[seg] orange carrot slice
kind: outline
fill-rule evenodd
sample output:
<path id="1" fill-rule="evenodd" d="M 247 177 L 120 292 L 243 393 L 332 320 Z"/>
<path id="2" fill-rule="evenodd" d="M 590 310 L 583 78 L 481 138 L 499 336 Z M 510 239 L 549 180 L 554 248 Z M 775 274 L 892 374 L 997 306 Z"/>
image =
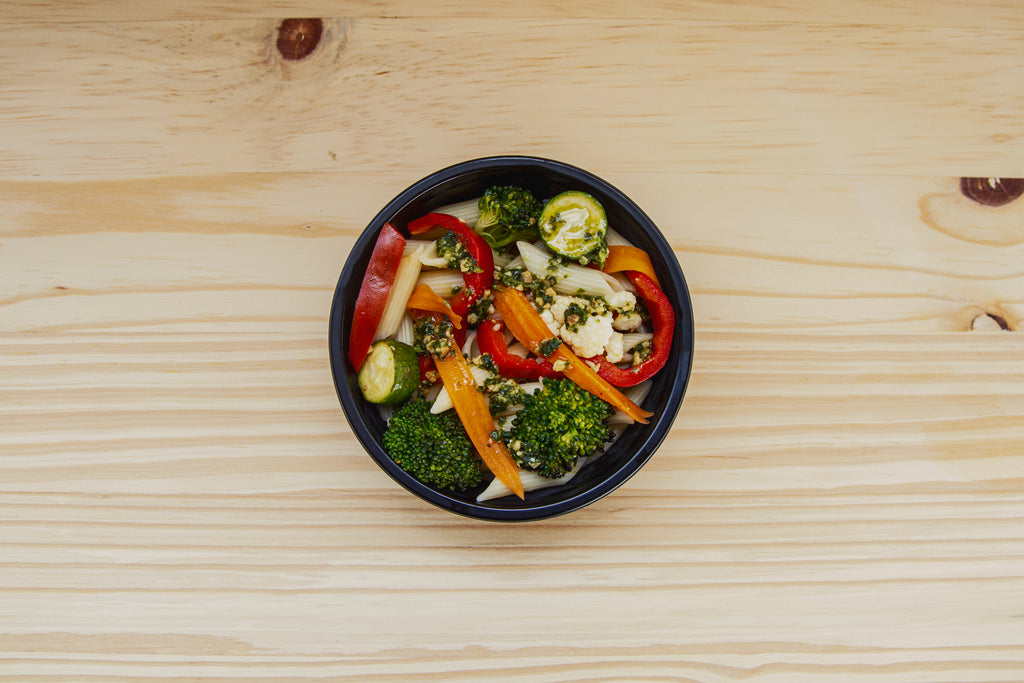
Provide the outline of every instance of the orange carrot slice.
<path id="1" fill-rule="evenodd" d="M 554 336 L 540 315 L 521 291 L 514 289 L 495 289 L 494 294 L 494 306 L 514 336 L 530 351 L 542 357 L 541 347 Z M 564 375 L 582 388 L 592 393 L 621 411 L 637 422 L 644 423 L 654 414 L 643 410 L 616 388 L 598 375 L 596 371 L 562 344 L 546 357 L 558 368 L 558 360 L 564 361 L 565 367 L 561 369 Z"/>
<path id="2" fill-rule="evenodd" d="M 417 310 L 442 314 L 447 316 L 456 329 L 461 329 L 461 317 L 452 310 L 447 302 L 436 293 L 425 283 L 420 283 L 412 293 L 406 306 L 406 310 Z"/>
<path id="3" fill-rule="evenodd" d="M 520 499 L 524 499 L 524 490 L 516 464 L 504 443 L 492 439 L 491 434 L 496 428 L 485 398 L 479 390 L 470 370 L 470 366 L 458 346 L 453 346 L 450 352 L 442 359 L 434 357 L 435 365 L 452 400 L 456 411 L 468 435 L 488 469 Z"/>
<path id="4" fill-rule="evenodd" d="M 604 273 L 612 273 L 626 271 L 638 271 L 650 277 L 661 290 L 661 286 L 655 274 L 653 265 L 648 254 L 641 249 L 630 245 L 608 245 L 609 254 L 602 269 Z"/>

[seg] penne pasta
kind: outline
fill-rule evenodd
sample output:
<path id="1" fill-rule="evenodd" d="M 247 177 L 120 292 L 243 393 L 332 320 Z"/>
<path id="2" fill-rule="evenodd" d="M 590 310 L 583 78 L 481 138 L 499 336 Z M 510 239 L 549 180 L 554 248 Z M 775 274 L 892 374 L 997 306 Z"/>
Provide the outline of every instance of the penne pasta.
<path id="1" fill-rule="evenodd" d="M 477 330 L 471 330 L 466 334 L 466 339 L 462 347 L 463 354 L 468 357 L 476 357 L 480 355 L 478 348 L 475 343 L 477 336 Z"/>
<path id="2" fill-rule="evenodd" d="M 635 405 L 641 405 L 648 395 L 651 389 L 652 381 L 648 380 L 632 387 L 624 388 L 623 392 Z M 631 424 L 635 421 L 620 410 L 614 410 L 612 414 L 607 421 L 609 425 L 627 425 Z"/>
<path id="3" fill-rule="evenodd" d="M 652 381 L 648 380 L 632 387 L 625 388 L 624 392 L 632 401 L 638 405 L 644 401 L 648 395 L 651 389 Z"/>
<path id="4" fill-rule="evenodd" d="M 508 268 L 513 269 L 518 268 L 524 268 L 525 266 L 521 255 L 517 255 L 506 262 L 505 267 Z"/>
<path id="5" fill-rule="evenodd" d="M 534 382 L 525 382 L 520 385 L 524 392 L 531 395 L 538 390 L 542 389 L 542 382 L 538 381 Z"/>
<path id="6" fill-rule="evenodd" d="M 605 296 L 614 291 L 605 278 L 605 274 L 600 271 L 584 267 L 574 263 L 566 264 L 556 260 L 548 250 L 520 240 L 517 244 L 525 266 L 530 272 L 543 277 L 550 275 L 556 279 L 554 286 L 555 291 L 564 294 L 582 294 Z"/>
<path id="7" fill-rule="evenodd" d="M 415 342 L 414 327 L 414 323 L 410 315 L 406 314 L 402 316 L 395 334 L 395 340 L 408 345 L 413 346 Z"/>
<path id="8" fill-rule="evenodd" d="M 567 268 L 568 272 L 565 278 L 559 281 L 554 287 L 557 292 L 567 294 L 581 293 L 591 295 L 606 296 L 614 291 L 605 279 L 605 274 L 600 271 L 587 268 L 574 264 L 569 264 Z"/>
<path id="9" fill-rule="evenodd" d="M 389 423 L 395 411 L 395 406 L 391 405 L 381 404 L 377 406 L 380 415 L 386 425 Z"/>
<path id="10" fill-rule="evenodd" d="M 433 244 L 433 240 L 407 239 L 403 254 L 403 256 L 408 255 L 416 251 L 416 249 L 421 247 L 425 249 L 429 248 Z"/>
<path id="11" fill-rule="evenodd" d="M 621 424 L 615 424 L 609 425 L 609 429 L 612 435 L 612 438 L 606 446 L 605 451 L 621 437 L 628 427 L 628 425 L 623 423 Z M 601 454 L 595 454 L 591 459 L 591 461 L 595 460 Z"/>
<path id="12" fill-rule="evenodd" d="M 637 289 L 624 273 L 617 273 L 613 274 L 607 274 L 618 283 L 617 287 L 613 287 L 618 291 L 627 291 L 635 294 Z"/>
<path id="13" fill-rule="evenodd" d="M 424 267 L 433 268 L 448 268 L 447 261 L 442 257 L 438 255 L 437 249 L 437 245 L 435 241 L 428 241 L 420 253 L 420 262 Z"/>
<path id="14" fill-rule="evenodd" d="M 645 341 L 650 341 L 653 337 L 652 333 L 645 332 L 622 333 L 623 341 L 623 349 L 626 351 L 630 351 L 638 344 Z"/>
<path id="15" fill-rule="evenodd" d="M 508 347 L 509 353 L 525 358 L 529 356 L 529 351 L 520 342 L 516 342 L 509 345 Z"/>
<path id="16" fill-rule="evenodd" d="M 479 218 L 479 198 L 473 199 L 446 205 L 438 208 L 433 212 L 455 216 L 464 222 L 471 228 L 475 226 Z"/>
<path id="17" fill-rule="evenodd" d="M 431 413 L 438 414 L 455 407 L 446 387 L 442 386 L 431 408 Z M 478 366 L 471 366 L 470 372 L 476 382 L 477 386 L 483 386 L 485 380 L 492 376 L 490 372 Z"/>
<path id="18" fill-rule="evenodd" d="M 402 258 L 389 294 L 380 323 L 374 337 L 375 341 L 393 336 L 397 330 L 400 322 L 405 313 L 405 305 L 416 285 L 421 268 L 420 257 L 421 248 Z"/>
<path id="19" fill-rule="evenodd" d="M 609 227 L 606 233 L 606 241 L 609 246 L 632 246 L 632 244 L 616 231 Z"/>
<path id="20" fill-rule="evenodd" d="M 544 477 L 532 471 L 519 469 L 519 476 L 525 492 L 534 491 L 560 485 L 566 483 L 574 477 L 593 456 L 583 456 L 578 459 L 572 469 L 561 477 L 557 478 L 550 478 Z M 478 496 L 476 500 L 480 502 L 511 495 L 511 490 L 501 482 L 495 478 Z"/>
<path id="21" fill-rule="evenodd" d="M 635 291 L 630 282 L 627 287 L 628 278 L 624 278 L 620 279 L 613 274 L 601 272 L 603 277 L 613 292 L 618 291 Z"/>
<path id="22" fill-rule="evenodd" d="M 431 289 L 441 297 L 445 299 L 450 299 L 460 289 L 464 286 L 464 280 L 461 272 L 450 270 L 437 270 L 435 271 L 421 271 L 418 279 L 417 284 L 424 283 L 428 285 Z"/>

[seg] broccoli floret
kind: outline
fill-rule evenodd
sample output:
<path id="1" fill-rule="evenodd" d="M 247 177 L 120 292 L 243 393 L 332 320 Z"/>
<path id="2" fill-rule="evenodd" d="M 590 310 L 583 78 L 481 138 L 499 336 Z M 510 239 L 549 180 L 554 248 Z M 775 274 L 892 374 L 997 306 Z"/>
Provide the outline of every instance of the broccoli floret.
<path id="1" fill-rule="evenodd" d="M 495 249 L 501 248 L 519 240 L 533 241 L 539 238 L 538 220 L 544 205 L 526 188 L 515 186 L 494 186 L 487 189 L 479 201 L 479 218 L 474 229 Z"/>
<path id="2" fill-rule="evenodd" d="M 477 486 L 482 480 L 481 463 L 469 438 L 457 415 L 450 410 L 440 414 L 431 414 L 429 402 L 421 398 L 414 398 L 396 410 L 383 437 L 384 450 L 398 466 L 424 484 L 442 489 L 465 490 Z"/>
<path id="3" fill-rule="evenodd" d="M 524 406 L 513 418 L 511 429 L 506 433 L 505 440 L 513 457 L 521 468 L 533 470 L 546 477 L 557 478 L 571 470 L 578 458 L 596 453 L 613 437 L 605 421 L 612 411 L 610 405 L 567 379 L 544 379 L 542 389 L 525 397 Z"/>

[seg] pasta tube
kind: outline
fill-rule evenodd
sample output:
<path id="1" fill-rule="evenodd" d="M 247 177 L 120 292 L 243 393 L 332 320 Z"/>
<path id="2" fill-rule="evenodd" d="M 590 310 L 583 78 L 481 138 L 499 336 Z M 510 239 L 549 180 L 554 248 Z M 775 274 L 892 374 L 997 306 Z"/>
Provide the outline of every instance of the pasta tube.
<path id="1" fill-rule="evenodd" d="M 521 240 L 517 245 L 526 267 L 531 272 L 538 275 L 552 275 L 556 281 L 553 287 L 555 291 L 564 294 L 576 294 L 581 292 L 585 294 L 605 296 L 614 291 L 601 271 L 584 267 L 574 263 L 564 264 L 554 260 L 551 252 Z"/>
<path id="2" fill-rule="evenodd" d="M 393 336 L 397 330 L 400 322 L 405 313 L 407 300 L 415 288 L 421 268 L 420 259 L 421 247 L 415 251 L 402 258 L 386 303 L 383 314 L 373 341 L 375 341 Z"/>

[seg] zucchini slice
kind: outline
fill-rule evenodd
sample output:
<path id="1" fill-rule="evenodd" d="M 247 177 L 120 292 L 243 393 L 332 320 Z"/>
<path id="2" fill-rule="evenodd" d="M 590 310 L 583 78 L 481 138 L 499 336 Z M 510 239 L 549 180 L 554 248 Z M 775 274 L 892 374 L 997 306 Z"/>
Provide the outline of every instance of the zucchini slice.
<path id="1" fill-rule="evenodd" d="M 412 346 L 390 339 L 374 342 L 357 375 L 360 389 L 365 399 L 371 403 L 392 405 L 400 403 L 408 399 L 419 384 L 419 367 L 416 353 Z"/>
<path id="2" fill-rule="evenodd" d="M 567 191 L 555 196 L 546 203 L 541 213 L 539 224 L 539 231 L 543 240 L 550 250 L 557 254 L 584 265 L 594 262 L 599 266 L 603 265 L 608 253 L 606 237 L 608 226 L 605 210 L 593 196 L 581 191 Z"/>

